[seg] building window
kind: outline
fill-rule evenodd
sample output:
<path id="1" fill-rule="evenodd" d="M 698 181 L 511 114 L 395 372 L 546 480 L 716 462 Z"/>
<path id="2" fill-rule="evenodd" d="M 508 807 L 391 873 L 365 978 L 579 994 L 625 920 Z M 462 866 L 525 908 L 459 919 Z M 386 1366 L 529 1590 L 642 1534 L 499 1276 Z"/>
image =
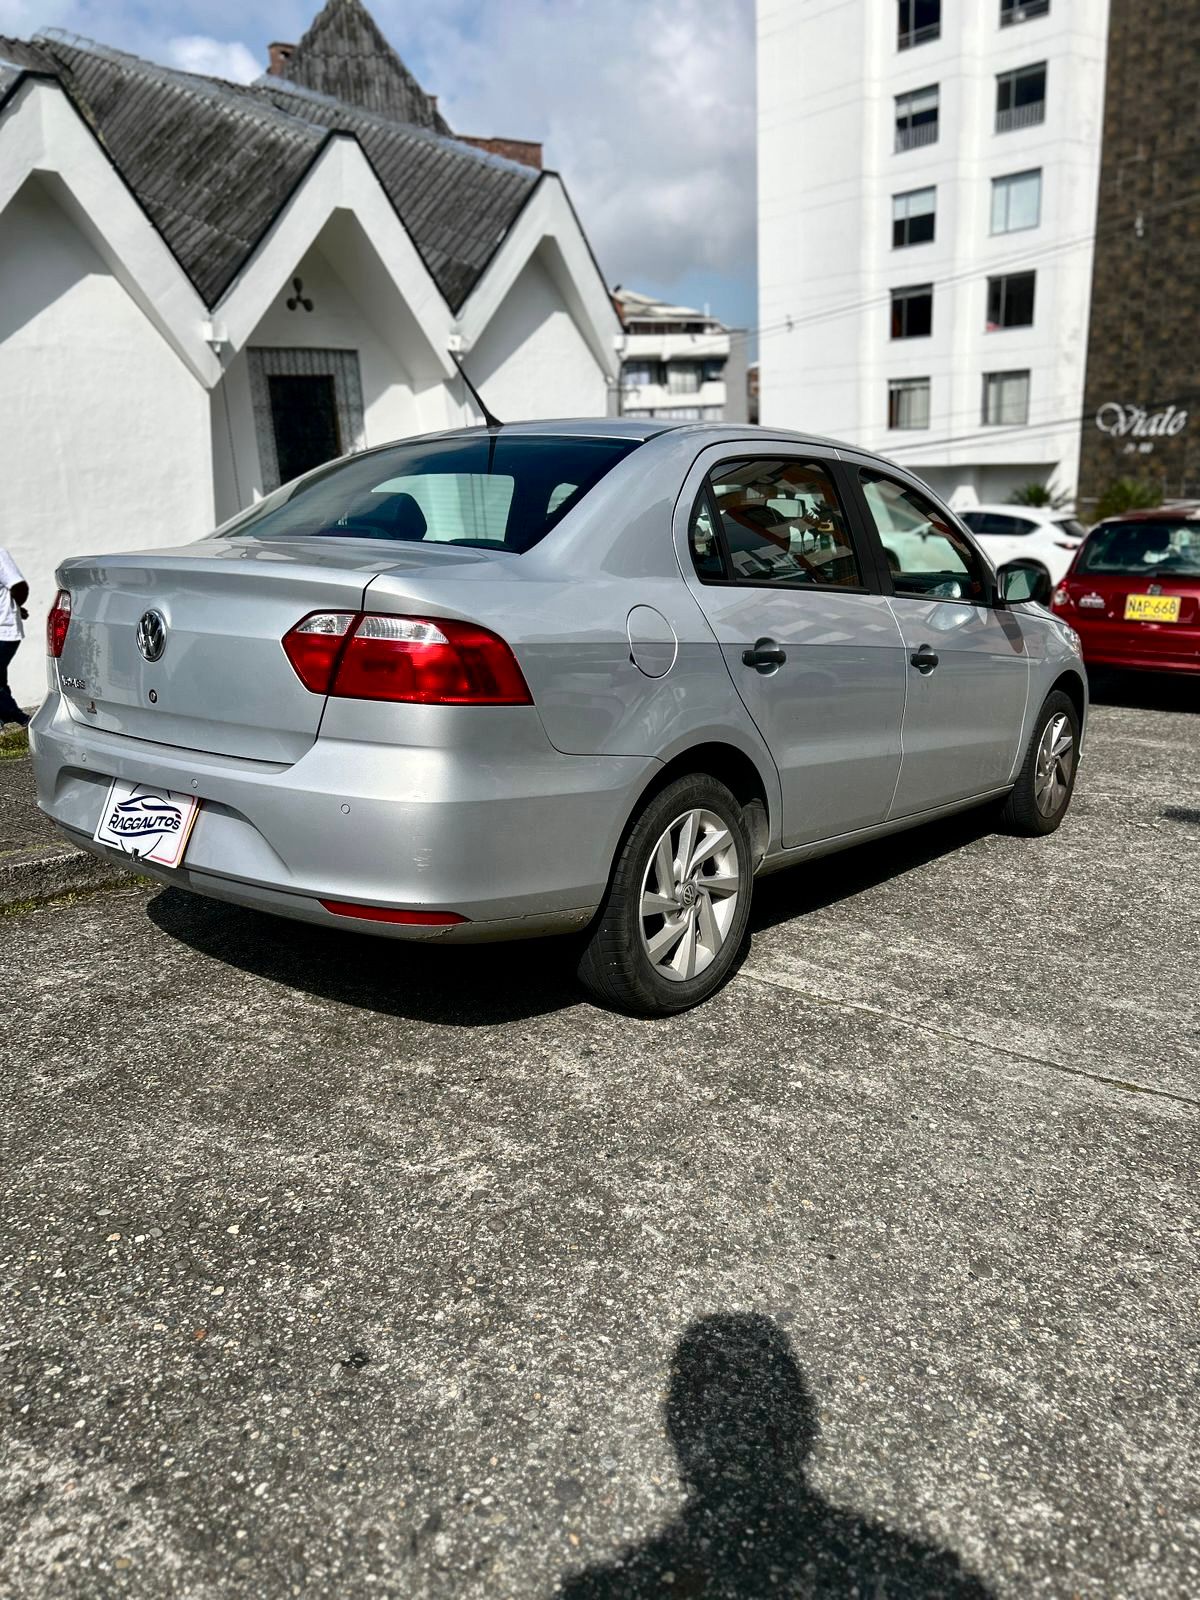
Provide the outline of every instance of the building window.
<path id="1" fill-rule="evenodd" d="M 1002 234 L 1034 228 L 1040 224 L 1040 211 L 1042 175 L 1040 169 L 1003 176 L 992 180 L 991 234 Z"/>
<path id="2" fill-rule="evenodd" d="M 1032 326 L 1034 321 L 1035 271 L 994 276 L 988 278 L 987 331 L 992 332 L 1004 329 Z"/>
<path id="3" fill-rule="evenodd" d="M 924 284 L 891 290 L 891 338 L 898 339 L 928 336 L 932 331 L 933 284 Z"/>
<path id="4" fill-rule="evenodd" d="M 252 401 L 263 491 L 268 493 L 302 473 L 365 444 L 364 412 L 358 352 L 354 350 L 286 349 L 252 347 L 247 351 Z"/>
<path id="5" fill-rule="evenodd" d="M 902 50 L 937 39 L 940 35 L 941 0 L 898 0 L 898 48 Z"/>
<path id="6" fill-rule="evenodd" d="M 938 134 L 939 93 L 937 84 L 895 97 L 895 150 L 899 152 L 936 142 Z"/>
<path id="7" fill-rule="evenodd" d="M 888 381 L 888 429 L 924 429 L 930 426 L 930 379 L 926 377 Z"/>
<path id="8" fill-rule="evenodd" d="M 893 195 L 893 247 L 901 248 L 933 240 L 935 236 L 936 188 L 930 187 Z"/>
<path id="9" fill-rule="evenodd" d="M 1038 125 L 1045 121 L 1046 79 L 1046 62 L 997 75 L 997 89 L 995 131 L 1001 133 Z"/>
<path id="10" fill-rule="evenodd" d="M 623 381 L 626 388 L 639 388 L 657 385 L 663 381 L 663 364 L 649 361 L 632 361 L 625 364 L 623 368 Z"/>
<path id="11" fill-rule="evenodd" d="M 670 362 L 667 367 L 668 392 L 672 395 L 685 395 L 698 394 L 701 386 L 701 369 L 698 362 Z"/>
<path id="12" fill-rule="evenodd" d="M 1004 27 L 1023 22 L 1048 14 L 1050 7 L 1050 0 L 1000 0 L 1000 25 Z"/>
<path id="13" fill-rule="evenodd" d="M 982 420 L 984 425 L 1019 425 L 1028 423 L 1030 378 L 1029 370 L 985 374 L 983 382 L 983 411 Z"/>
<path id="14" fill-rule="evenodd" d="M 701 366 L 701 383 L 718 382 L 723 381 L 726 361 L 722 358 L 702 361 Z"/>

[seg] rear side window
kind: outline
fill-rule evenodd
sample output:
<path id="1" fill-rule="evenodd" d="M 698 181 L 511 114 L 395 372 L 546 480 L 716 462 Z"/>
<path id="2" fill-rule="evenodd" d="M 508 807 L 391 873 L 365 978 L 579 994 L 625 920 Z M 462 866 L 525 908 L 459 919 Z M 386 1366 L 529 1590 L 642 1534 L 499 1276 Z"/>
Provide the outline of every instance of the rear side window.
<path id="1" fill-rule="evenodd" d="M 772 458 L 725 463 L 713 471 L 693 513 L 690 535 L 693 562 L 700 578 L 726 578 L 748 584 L 787 584 L 799 587 L 862 587 L 862 577 L 843 510 L 828 469 L 819 462 Z"/>
<path id="2" fill-rule="evenodd" d="M 638 442 L 625 439 L 498 434 L 410 442 L 340 462 L 285 487 L 220 528 L 218 537 L 251 537 L 263 539 L 340 538 L 436 543 L 525 551 L 543 539 Z"/>
<path id="3" fill-rule="evenodd" d="M 1006 514 L 969 511 L 961 514 L 963 522 L 975 533 L 985 536 L 995 536 L 1012 537 L 1029 535 L 1036 531 L 1037 524 L 1026 518 Z"/>

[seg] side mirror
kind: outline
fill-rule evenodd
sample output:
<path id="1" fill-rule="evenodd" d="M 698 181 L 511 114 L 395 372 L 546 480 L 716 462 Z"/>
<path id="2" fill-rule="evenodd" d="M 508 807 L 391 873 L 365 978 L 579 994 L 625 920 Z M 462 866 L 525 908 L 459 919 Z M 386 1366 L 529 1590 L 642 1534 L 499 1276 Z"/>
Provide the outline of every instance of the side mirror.
<path id="1" fill-rule="evenodd" d="M 1045 606 L 1049 605 L 1052 591 L 1049 576 L 1042 567 L 1033 563 L 1013 562 L 1001 568 L 998 574 L 999 597 L 1005 605 L 1031 601 Z"/>

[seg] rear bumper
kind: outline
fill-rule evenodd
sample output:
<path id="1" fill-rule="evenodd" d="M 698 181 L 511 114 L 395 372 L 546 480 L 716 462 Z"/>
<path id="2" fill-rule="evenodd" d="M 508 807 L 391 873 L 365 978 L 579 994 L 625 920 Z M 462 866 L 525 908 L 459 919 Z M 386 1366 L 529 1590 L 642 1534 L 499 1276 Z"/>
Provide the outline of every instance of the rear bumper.
<path id="1" fill-rule="evenodd" d="M 658 763 L 646 758 L 563 756 L 550 745 L 533 708 L 497 708 L 506 719 L 502 729 L 494 714 L 485 748 L 416 747 L 322 737 L 291 766 L 194 752 L 105 733 L 73 721 L 59 695 L 53 693 L 35 717 L 31 733 L 39 806 L 75 844 L 137 872 L 197 893 L 310 922 L 405 939 L 462 942 L 537 935 L 586 925 L 601 901 L 624 823 Z M 151 868 L 91 840 L 111 781 L 116 777 L 198 796 L 203 803 L 181 868 Z M 327 912 L 321 900 L 455 913 L 468 921 L 443 928 L 369 922 Z"/>
<path id="2" fill-rule="evenodd" d="M 1166 672 L 1200 672 L 1200 630 L 1190 626 L 1137 624 L 1131 625 L 1118 622 L 1090 622 L 1077 614 L 1069 619 L 1080 635 L 1085 663 L 1090 665 L 1121 669 Z"/>

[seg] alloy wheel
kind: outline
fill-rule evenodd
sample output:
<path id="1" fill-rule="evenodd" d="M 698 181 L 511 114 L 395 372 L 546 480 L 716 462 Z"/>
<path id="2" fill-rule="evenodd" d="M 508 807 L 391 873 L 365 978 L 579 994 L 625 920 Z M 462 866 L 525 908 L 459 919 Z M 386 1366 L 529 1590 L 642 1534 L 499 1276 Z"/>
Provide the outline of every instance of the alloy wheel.
<path id="1" fill-rule="evenodd" d="M 643 947 L 657 973 L 671 981 L 687 981 L 700 975 L 718 955 L 733 923 L 741 887 L 736 844 L 728 826 L 710 810 L 693 809 L 676 818 L 662 834 L 651 855 L 642 882 L 639 916 Z"/>
<path id="2" fill-rule="evenodd" d="M 1061 807 L 1069 791 L 1075 759 L 1074 740 L 1070 721 L 1065 713 L 1060 712 L 1049 719 L 1039 744 L 1036 760 L 1034 789 L 1037 806 L 1043 816 L 1052 817 Z"/>

